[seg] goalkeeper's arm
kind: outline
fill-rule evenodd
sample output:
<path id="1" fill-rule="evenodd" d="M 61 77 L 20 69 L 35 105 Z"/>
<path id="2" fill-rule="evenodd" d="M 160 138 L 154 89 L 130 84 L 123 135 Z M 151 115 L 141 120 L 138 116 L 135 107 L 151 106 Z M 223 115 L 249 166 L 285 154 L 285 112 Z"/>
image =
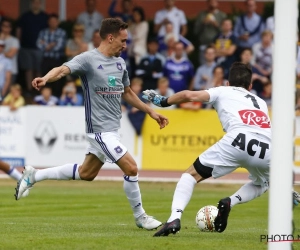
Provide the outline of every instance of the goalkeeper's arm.
<path id="1" fill-rule="evenodd" d="M 189 102 L 208 102 L 210 98 L 210 96 L 208 92 L 203 90 L 199 91 L 190 91 L 186 90 L 177 93 L 167 98 L 164 102 L 169 106 L 175 104 L 179 104 Z"/>

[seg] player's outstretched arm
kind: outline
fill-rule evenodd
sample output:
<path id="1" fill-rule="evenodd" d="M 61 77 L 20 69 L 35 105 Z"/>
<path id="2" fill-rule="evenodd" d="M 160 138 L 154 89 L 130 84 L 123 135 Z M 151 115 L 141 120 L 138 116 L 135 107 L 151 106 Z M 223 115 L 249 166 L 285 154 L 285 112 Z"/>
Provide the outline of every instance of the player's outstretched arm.
<path id="1" fill-rule="evenodd" d="M 48 72 L 44 77 L 40 77 L 36 78 L 32 81 L 32 85 L 35 89 L 40 90 L 41 87 L 45 86 L 47 82 L 54 82 L 71 73 L 69 67 L 62 65 L 63 66 L 53 68 L 53 69 Z"/>
<path id="2" fill-rule="evenodd" d="M 150 101 L 157 106 L 163 107 L 167 107 L 172 105 L 175 104 L 179 104 L 189 102 L 208 102 L 210 98 L 209 92 L 205 91 L 189 91 L 187 90 L 179 92 L 167 98 L 157 94 L 154 90 L 145 90 L 147 91 L 143 91 L 143 98 L 148 100 Z"/>
<path id="3" fill-rule="evenodd" d="M 203 90 L 199 91 L 190 91 L 186 90 L 177 93 L 167 98 L 167 102 L 169 105 L 178 104 L 189 102 L 208 102 L 210 98 L 210 96 L 208 92 Z"/>
<path id="4" fill-rule="evenodd" d="M 151 108 L 140 100 L 136 94 L 132 91 L 130 87 L 125 87 L 124 91 L 123 98 L 127 103 L 136 108 L 148 114 L 149 114 L 152 119 L 156 120 L 159 125 L 161 129 L 165 127 L 169 122 L 167 118 L 157 113 Z"/>

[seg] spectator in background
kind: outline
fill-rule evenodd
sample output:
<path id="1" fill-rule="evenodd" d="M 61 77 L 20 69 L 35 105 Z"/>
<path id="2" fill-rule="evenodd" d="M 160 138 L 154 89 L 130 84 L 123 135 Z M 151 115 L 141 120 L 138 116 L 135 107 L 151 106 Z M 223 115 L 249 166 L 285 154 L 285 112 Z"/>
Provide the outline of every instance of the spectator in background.
<path id="1" fill-rule="evenodd" d="M 77 93 L 76 86 L 75 82 L 72 80 L 68 80 L 70 81 L 67 81 L 62 91 L 62 94 L 59 101 L 59 105 L 64 106 L 81 106 L 83 103 L 83 99 L 82 95 Z"/>
<path id="2" fill-rule="evenodd" d="M 296 112 L 296 116 L 300 116 L 300 90 L 298 87 L 296 90 L 295 106 Z"/>
<path id="3" fill-rule="evenodd" d="M 170 33 L 165 36 L 164 41 L 167 47 L 165 51 L 162 51 L 162 55 L 166 58 L 167 58 L 171 57 L 174 53 L 175 49 L 175 46 L 178 41 L 178 40 L 177 36 L 173 33 Z"/>
<path id="4" fill-rule="evenodd" d="M 41 70 L 42 76 L 49 72 L 52 68 L 60 66 L 63 62 L 64 53 L 66 40 L 66 33 L 63 29 L 59 28 L 59 22 L 58 15 L 54 14 L 50 14 L 48 21 L 48 28 L 44 29 L 45 30 L 40 31 L 37 41 L 37 46 L 42 53 L 43 57 L 42 61 Z M 53 89 L 53 94 L 57 96 L 61 95 L 62 86 L 61 80 L 59 83 L 51 85 Z"/>
<path id="5" fill-rule="evenodd" d="M 48 17 L 46 13 L 41 10 L 41 0 L 31 0 L 31 10 L 23 14 L 20 18 L 18 22 L 17 37 L 20 41 L 21 47 L 19 55 L 19 63 L 20 69 L 25 70 L 26 82 L 26 87 L 28 91 L 32 91 L 32 87 L 31 83 L 33 79 L 41 74 L 40 69 L 41 64 L 42 60 L 42 55 L 40 51 L 36 46 L 36 42 L 40 31 L 48 27 Z"/>
<path id="6" fill-rule="evenodd" d="M 212 44 L 216 36 L 219 34 L 220 30 L 220 26 L 222 22 L 226 17 L 226 14 L 218 9 L 218 1 L 216 0 L 207 0 L 207 6 L 208 4 L 207 10 L 201 11 L 198 15 L 195 22 L 194 29 L 194 35 L 197 36 L 200 45 L 199 49 L 200 57 L 199 55 L 200 60 L 199 60 L 202 65 L 205 61 L 204 57 L 205 49 L 208 46 Z"/>
<path id="7" fill-rule="evenodd" d="M 157 88 L 155 90 L 158 94 L 164 96 L 164 97 L 168 97 L 174 94 L 175 94 L 174 90 L 169 87 L 169 82 L 167 78 L 165 77 L 161 77 L 158 81 Z M 155 105 L 152 103 L 150 103 L 150 107 L 154 109 L 161 109 L 163 108 L 159 107 Z M 162 109 L 175 109 L 176 107 L 175 105 L 171 105 L 173 106 L 165 107 Z"/>
<path id="8" fill-rule="evenodd" d="M 108 13 L 109 13 L 110 17 L 117 18 L 115 17 L 120 17 L 123 21 L 130 24 L 130 23 L 132 20 L 132 9 L 133 5 L 131 0 L 121 0 L 121 12 L 114 11 L 118 2 L 118 0 L 112 0 Z"/>
<path id="9" fill-rule="evenodd" d="M 0 41 L 0 98 L 5 96 L 8 90 L 11 83 L 12 65 L 11 59 L 6 58 L 4 53 L 5 45 L 5 41 L 1 40 Z"/>
<path id="10" fill-rule="evenodd" d="M 165 97 L 169 97 L 174 94 L 175 94 L 174 90 L 169 87 L 169 82 L 168 78 L 164 77 L 162 77 L 158 80 L 157 89 L 155 89 L 155 90 L 158 94 L 163 96 Z M 166 107 L 168 108 L 172 108 L 172 106 L 168 106 L 170 107 Z M 157 108 L 158 108 L 158 106 L 154 106 Z"/>
<path id="11" fill-rule="evenodd" d="M 154 32 L 159 36 L 157 37 L 164 36 L 166 35 L 165 25 L 167 22 L 171 22 L 173 24 L 174 28 L 174 32 L 177 36 L 180 34 L 184 37 L 187 33 L 187 22 L 186 17 L 184 12 L 175 7 L 175 0 L 164 0 L 165 4 L 165 9 L 160 10 L 156 12 L 154 20 Z"/>
<path id="12" fill-rule="evenodd" d="M 147 52 L 147 39 L 149 28 L 148 22 L 145 20 L 145 16 L 143 8 L 139 7 L 135 7 L 133 10 L 133 20 L 132 24 L 128 28 L 132 36 L 131 54 L 134 58 L 134 61 L 135 65 L 138 65 L 141 59 Z"/>
<path id="13" fill-rule="evenodd" d="M 297 79 L 297 83 L 300 87 L 300 33 L 298 33 L 297 51 L 297 64 L 296 69 Z M 299 108 L 299 113 L 300 111 L 300 106 Z M 300 91 L 298 91 L 299 92 L 300 94 Z"/>
<path id="14" fill-rule="evenodd" d="M 212 87 L 226 86 L 227 81 L 224 77 L 224 70 L 222 66 L 217 66 L 213 69 L 212 76 L 212 77 L 208 82 L 205 89 L 214 88 Z"/>
<path id="15" fill-rule="evenodd" d="M 213 70 L 216 66 L 215 57 L 215 49 L 212 47 L 206 47 L 205 52 L 205 63 L 199 67 L 198 68 L 195 75 L 193 87 L 194 90 L 201 90 L 206 89 L 207 84 L 210 82 L 213 76 Z"/>
<path id="16" fill-rule="evenodd" d="M 44 86 L 41 90 L 41 95 L 39 95 L 34 98 L 34 102 L 39 105 L 48 106 L 54 106 L 58 104 L 58 98 L 52 95 L 52 89 L 47 85 L 48 86 Z"/>
<path id="17" fill-rule="evenodd" d="M 1 27 L 0 40 L 4 40 L 5 42 L 5 46 L 4 53 L 5 57 L 6 57 L 12 60 L 12 69 L 11 84 L 15 82 L 17 77 L 18 71 L 17 59 L 20 46 L 19 41 L 17 38 L 11 35 L 12 29 L 12 23 L 11 21 L 7 19 L 3 19 L 1 23 Z"/>
<path id="18" fill-rule="evenodd" d="M 212 78 L 208 81 L 205 89 L 214 88 L 212 87 L 226 86 L 227 82 L 228 81 L 224 79 L 224 71 L 223 67 L 217 65 L 213 70 L 213 74 Z M 202 107 L 206 109 L 213 109 L 213 106 L 210 104 L 203 104 Z"/>
<path id="19" fill-rule="evenodd" d="M 186 53 L 189 54 L 194 51 L 194 47 L 192 43 L 187 39 L 181 35 L 177 36 L 174 32 L 173 25 L 171 22 L 166 22 L 165 27 L 166 34 L 164 36 L 160 36 L 158 37 L 159 49 L 158 51 L 163 54 L 167 54 L 167 51 L 168 47 L 165 41 L 166 36 L 170 34 L 174 34 L 175 39 L 177 41 L 181 42 L 184 46 Z"/>
<path id="20" fill-rule="evenodd" d="M 103 17 L 96 9 L 96 0 L 86 0 L 86 11 L 85 11 L 78 15 L 77 22 L 83 25 L 85 29 L 84 32 L 84 38 L 86 42 L 90 42 L 92 38 L 93 32 L 97 29 L 99 30 Z"/>
<path id="21" fill-rule="evenodd" d="M 128 117 L 135 130 L 137 134 L 137 135 L 141 135 L 142 126 L 145 118 L 146 113 L 130 105 L 129 103 L 123 102 L 123 105 L 127 111 L 128 115 Z M 137 78 L 137 77 L 131 80 L 130 88 L 131 88 L 133 92 L 137 95 L 139 99 L 145 103 L 147 102 L 146 100 L 142 98 L 142 88 L 143 82 L 141 78 Z"/>
<path id="22" fill-rule="evenodd" d="M 0 9 L 0 22 L 3 20 L 4 16 L 4 14 L 1 8 Z"/>
<path id="23" fill-rule="evenodd" d="M 271 16 L 267 18 L 266 21 L 266 30 L 271 31 L 274 35 L 275 27 L 274 16 Z"/>
<path id="24" fill-rule="evenodd" d="M 88 50 L 92 50 L 99 47 L 101 41 L 100 32 L 99 34 L 99 29 L 97 30 L 95 30 L 93 34 L 92 41 L 88 43 Z"/>
<path id="25" fill-rule="evenodd" d="M 224 19 L 221 25 L 221 32 L 214 40 L 213 44 L 212 44 L 215 49 L 216 53 L 216 62 L 224 68 L 226 79 L 228 76 L 230 67 L 236 60 L 235 51 L 236 53 L 237 46 L 236 42 L 236 38 L 233 34 L 232 29 L 232 21 L 229 19 Z"/>
<path id="26" fill-rule="evenodd" d="M 255 43 L 259 42 L 261 37 L 261 33 L 265 30 L 265 25 L 262 17 L 255 12 L 256 10 L 256 1 L 254 0 L 246 0 L 246 13 L 240 16 L 237 20 L 234 29 L 234 34 L 237 38 L 237 43 L 239 48 L 238 51 L 238 55 L 243 49 L 244 48 L 251 48 Z"/>
<path id="27" fill-rule="evenodd" d="M 143 90 L 150 89 L 156 89 L 157 87 L 157 80 L 161 77 L 163 76 L 163 67 L 165 60 L 163 56 L 158 53 L 158 44 L 157 39 L 153 38 L 148 40 L 147 44 L 148 52 L 142 59 L 140 63 L 137 67 L 135 74 L 139 77 L 143 79 Z"/>
<path id="28" fill-rule="evenodd" d="M 135 61 L 134 57 L 130 57 L 129 55 L 130 51 L 129 50 L 131 49 L 133 41 L 132 40 L 132 35 L 130 31 L 128 29 L 127 32 L 127 38 L 125 50 L 124 48 L 120 56 L 122 58 L 123 58 L 126 64 L 127 72 L 128 70 L 129 77 L 134 77 L 135 65 Z"/>
<path id="29" fill-rule="evenodd" d="M 265 85 L 264 83 L 263 90 L 258 96 L 263 99 L 266 103 L 269 109 L 270 107 L 271 109 L 272 103 L 272 85 L 270 81 L 268 81 Z"/>
<path id="30" fill-rule="evenodd" d="M 167 60 L 165 65 L 164 68 L 164 76 L 168 78 L 170 84 L 170 88 L 172 88 L 173 89 L 175 93 L 184 90 L 193 88 L 192 87 L 192 82 L 194 74 L 194 68 L 191 62 L 185 57 L 184 52 L 184 47 L 182 43 L 178 42 L 175 45 L 174 55 Z"/>
<path id="31" fill-rule="evenodd" d="M 269 79 L 261 74 L 258 69 L 254 66 L 252 62 L 253 54 L 251 49 L 250 48 L 246 48 L 241 52 L 240 59 L 241 57 L 241 62 L 245 64 L 249 64 L 252 65 L 252 92 L 253 92 L 258 95 L 263 91 L 263 85 L 270 81 L 269 80 Z"/>
<path id="32" fill-rule="evenodd" d="M 20 85 L 19 84 L 15 84 L 10 87 L 10 91 L 8 95 L 4 98 L 2 105 L 11 107 L 10 108 L 10 110 L 14 111 L 21 107 L 25 105 L 25 100 L 23 96 L 22 95 L 22 89 Z"/>
<path id="33" fill-rule="evenodd" d="M 68 60 L 70 60 L 77 55 L 81 54 L 83 52 L 87 51 L 88 47 L 88 44 L 85 42 L 84 37 L 84 27 L 82 24 L 78 24 L 78 23 L 73 26 L 73 38 L 68 40 L 66 45 L 65 54 L 67 56 Z"/>
<path id="34" fill-rule="evenodd" d="M 262 33 L 261 38 L 262 36 L 261 41 L 253 45 L 252 49 L 253 53 L 253 65 L 257 68 L 261 75 L 265 76 L 269 78 L 271 77 L 272 69 L 273 55 L 272 57 L 273 51 L 273 35 L 271 31 L 266 30 Z"/>

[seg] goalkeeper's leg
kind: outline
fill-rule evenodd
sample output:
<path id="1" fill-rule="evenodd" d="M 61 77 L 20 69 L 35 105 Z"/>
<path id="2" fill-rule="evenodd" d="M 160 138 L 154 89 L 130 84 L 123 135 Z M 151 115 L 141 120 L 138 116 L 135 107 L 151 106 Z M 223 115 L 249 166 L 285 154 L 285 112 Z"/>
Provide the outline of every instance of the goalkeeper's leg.
<path id="1" fill-rule="evenodd" d="M 181 177 L 177 185 L 174 193 L 172 205 L 171 210 L 172 210 L 171 215 L 165 224 L 158 232 L 153 235 L 156 236 L 167 236 L 171 233 L 175 233 L 180 231 L 181 227 L 180 220 L 183 212 L 185 208 L 189 202 L 191 198 L 195 184 L 210 177 L 211 177 L 212 169 L 201 164 L 198 157 L 193 165 L 189 167 Z"/>
<path id="2" fill-rule="evenodd" d="M 245 203 L 254 199 L 260 196 L 265 192 L 268 190 L 269 186 L 267 185 L 262 186 L 258 185 L 255 185 L 251 182 L 249 182 L 242 186 L 237 192 L 230 196 L 231 202 L 231 207 L 235 206 L 237 204 Z"/>

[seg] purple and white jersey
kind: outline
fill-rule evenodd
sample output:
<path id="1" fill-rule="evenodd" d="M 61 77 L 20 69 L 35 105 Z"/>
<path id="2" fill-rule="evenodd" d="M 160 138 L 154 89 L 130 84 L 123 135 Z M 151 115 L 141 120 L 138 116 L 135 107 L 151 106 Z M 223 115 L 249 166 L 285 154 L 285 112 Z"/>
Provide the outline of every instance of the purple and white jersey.
<path id="1" fill-rule="evenodd" d="M 120 121 L 122 113 L 121 110 L 121 99 L 125 87 L 130 85 L 128 74 L 124 60 L 119 57 L 106 57 L 96 49 L 82 53 L 68 62 L 64 63 L 65 66 L 69 67 L 72 74 L 78 75 L 81 79 L 84 97 L 86 128 L 86 133 L 93 133 L 108 132 L 118 130 L 120 127 Z"/>
<path id="2" fill-rule="evenodd" d="M 176 60 L 173 58 L 169 58 L 166 62 L 164 68 L 164 76 L 168 78 L 169 80 L 169 87 L 173 89 L 175 93 L 187 89 L 194 75 L 194 68 L 192 64 L 188 59 L 184 58 L 180 60 Z"/>

